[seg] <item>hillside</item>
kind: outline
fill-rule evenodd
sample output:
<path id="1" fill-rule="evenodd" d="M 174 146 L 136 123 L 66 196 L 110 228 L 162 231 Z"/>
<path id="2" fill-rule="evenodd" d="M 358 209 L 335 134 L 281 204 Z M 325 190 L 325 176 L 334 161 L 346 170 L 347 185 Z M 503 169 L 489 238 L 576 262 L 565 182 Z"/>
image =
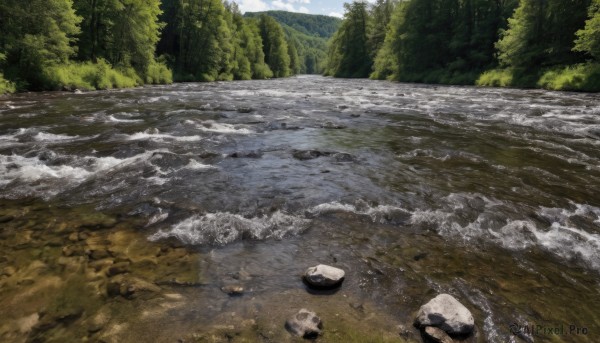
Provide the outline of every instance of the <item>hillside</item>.
<path id="1" fill-rule="evenodd" d="M 244 16 L 248 18 L 257 18 L 264 14 L 274 18 L 283 28 L 289 45 L 293 45 L 293 50 L 297 55 L 297 62 L 295 68 L 295 72 L 301 74 L 319 74 L 324 72 L 327 54 L 327 42 L 339 27 L 342 21 L 338 18 L 320 15 L 314 15 L 281 11 L 268 11 L 264 12 L 246 12 Z"/>
<path id="2" fill-rule="evenodd" d="M 284 24 L 298 31 L 307 35 L 317 36 L 328 39 L 337 31 L 341 24 L 341 19 L 334 17 L 319 15 L 315 15 L 282 11 L 266 11 L 264 12 L 247 12 L 243 15 L 246 17 L 257 17 L 263 14 L 269 15 L 278 21 L 279 23 Z"/>

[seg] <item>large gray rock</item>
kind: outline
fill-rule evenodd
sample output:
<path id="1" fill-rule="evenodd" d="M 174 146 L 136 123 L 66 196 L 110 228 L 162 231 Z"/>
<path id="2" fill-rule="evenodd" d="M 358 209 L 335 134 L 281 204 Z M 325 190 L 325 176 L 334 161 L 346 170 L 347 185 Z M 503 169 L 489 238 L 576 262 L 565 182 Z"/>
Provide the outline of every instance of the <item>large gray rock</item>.
<path id="1" fill-rule="evenodd" d="M 421 327 L 434 326 L 439 328 L 450 334 L 470 334 L 474 328 L 474 319 L 471 313 L 468 309 L 452 296 L 447 294 L 440 294 L 426 304 L 421 307 L 417 315 L 416 324 Z"/>
<path id="2" fill-rule="evenodd" d="M 322 323 L 320 318 L 314 312 L 304 309 L 302 309 L 291 318 L 287 320 L 285 325 L 287 330 L 288 330 L 293 334 L 301 337 L 308 338 L 317 338 L 321 334 L 322 330 Z"/>
<path id="3" fill-rule="evenodd" d="M 345 276 L 345 272 L 341 269 L 325 265 L 316 265 L 318 266 L 308 268 L 304 275 L 304 280 L 310 285 L 319 288 L 332 288 L 338 286 L 343 280 Z"/>

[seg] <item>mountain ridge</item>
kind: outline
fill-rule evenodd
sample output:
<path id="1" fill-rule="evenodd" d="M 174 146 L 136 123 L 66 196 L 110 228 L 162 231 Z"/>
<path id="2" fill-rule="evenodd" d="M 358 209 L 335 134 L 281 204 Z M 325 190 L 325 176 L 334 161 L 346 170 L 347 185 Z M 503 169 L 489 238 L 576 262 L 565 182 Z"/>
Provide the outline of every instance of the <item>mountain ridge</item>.
<path id="1" fill-rule="evenodd" d="M 316 36 L 327 39 L 331 38 L 338 29 L 342 20 L 336 17 L 316 14 L 310 14 L 273 10 L 271 11 L 247 12 L 243 16 L 250 18 L 258 17 L 263 14 L 270 16 L 277 20 L 279 23 L 284 24 L 302 33 L 312 36 Z"/>

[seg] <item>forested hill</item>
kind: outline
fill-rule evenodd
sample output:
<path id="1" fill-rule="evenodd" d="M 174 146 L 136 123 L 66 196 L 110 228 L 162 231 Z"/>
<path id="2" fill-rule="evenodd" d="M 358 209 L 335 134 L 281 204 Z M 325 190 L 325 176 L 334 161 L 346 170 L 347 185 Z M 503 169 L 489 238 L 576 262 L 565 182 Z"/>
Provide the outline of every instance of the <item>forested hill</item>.
<path id="1" fill-rule="evenodd" d="M 307 35 L 313 35 L 329 39 L 339 28 L 341 23 L 341 19 L 335 17 L 320 15 L 315 15 L 282 11 L 265 11 L 263 12 L 247 12 L 243 15 L 250 18 L 259 17 L 263 14 L 270 16 L 277 20 L 280 24 L 284 24 L 298 31 Z"/>
<path id="2" fill-rule="evenodd" d="M 327 42 L 331 37 L 339 28 L 341 21 L 339 18 L 321 15 L 315 15 L 281 11 L 266 11 L 264 12 L 246 12 L 244 16 L 249 19 L 254 18 L 261 18 L 265 16 L 273 18 L 283 27 L 290 50 L 291 65 L 292 71 L 296 74 L 320 74 L 324 72 L 326 64 L 327 54 Z"/>

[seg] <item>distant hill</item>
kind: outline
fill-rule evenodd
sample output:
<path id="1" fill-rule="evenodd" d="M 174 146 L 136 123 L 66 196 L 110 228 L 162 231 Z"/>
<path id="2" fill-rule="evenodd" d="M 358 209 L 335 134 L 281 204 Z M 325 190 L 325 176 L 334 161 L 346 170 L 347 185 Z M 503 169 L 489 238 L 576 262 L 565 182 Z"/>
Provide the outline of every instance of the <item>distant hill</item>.
<path id="1" fill-rule="evenodd" d="M 342 21 L 338 18 L 321 15 L 314 15 L 281 11 L 266 11 L 264 12 L 246 12 L 244 16 L 250 18 L 254 18 L 264 14 L 274 18 L 281 25 L 284 30 L 288 43 L 293 45 L 296 51 L 298 57 L 296 73 L 305 74 L 319 74 L 324 71 L 327 55 L 327 42 L 338 29 Z"/>
<path id="2" fill-rule="evenodd" d="M 247 12 L 243 15 L 246 17 L 257 17 L 263 14 L 269 15 L 278 21 L 279 23 L 284 24 L 300 32 L 310 36 L 317 36 L 327 39 L 331 38 L 338 29 L 341 23 L 341 19 L 323 15 L 316 15 L 299 13 L 282 11 L 266 11 L 262 12 Z"/>

